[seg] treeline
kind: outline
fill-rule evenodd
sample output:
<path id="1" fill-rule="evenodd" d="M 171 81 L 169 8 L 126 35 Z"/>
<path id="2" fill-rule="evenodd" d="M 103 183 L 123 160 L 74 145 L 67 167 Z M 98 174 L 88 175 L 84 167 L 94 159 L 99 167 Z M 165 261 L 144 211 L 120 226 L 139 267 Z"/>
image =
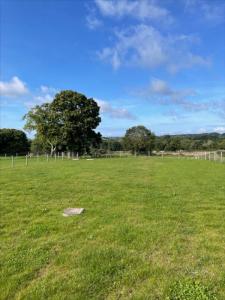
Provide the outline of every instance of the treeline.
<path id="1" fill-rule="evenodd" d="M 157 137 L 155 143 L 155 149 L 161 151 L 174 151 L 183 150 L 190 151 L 201 150 L 205 150 L 209 151 L 212 150 L 225 149 L 225 134 L 209 133 L 205 133 L 207 134 L 202 134 L 180 135 L 172 135 L 170 136 L 168 135 Z"/>
<path id="2" fill-rule="evenodd" d="M 154 150 L 159 151 L 180 151 L 178 150 L 191 151 L 202 150 L 211 151 L 220 149 L 223 150 L 225 149 L 225 134 L 211 133 L 207 133 L 203 134 L 197 134 L 177 135 L 173 135 L 155 136 L 154 145 Z M 111 137 L 109 138 L 103 138 L 103 143 L 102 141 L 101 147 L 105 150 L 117 151 L 128 150 L 124 144 L 124 141 L 122 137 Z"/>
<path id="3" fill-rule="evenodd" d="M 126 140 L 125 137 L 102 137 L 101 142 L 97 147 L 92 147 L 89 152 L 98 152 L 103 154 L 112 151 L 131 151 L 139 153 L 146 153 L 153 150 L 160 151 L 180 151 L 178 150 L 193 151 L 200 150 L 211 151 L 220 149 L 225 150 L 225 134 L 211 133 L 207 133 L 205 134 L 177 135 L 154 136 L 150 134 L 150 144 L 145 144 L 143 140 L 141 145 L 140 141 L 138 141 L 140 148 L 137 143 L 135 147 L 132 141 Z M 0 129 L 0 155 L 23 155 L 29 153 L 50 153 L 51 150 L 50 146 L 37 138 L 29 140 L 23 131 L 15 129 Z M 58 151 L 66 151 L 68 150 L 59 146 Z M 140 127 L 138 126 L 133 128 Z"/>

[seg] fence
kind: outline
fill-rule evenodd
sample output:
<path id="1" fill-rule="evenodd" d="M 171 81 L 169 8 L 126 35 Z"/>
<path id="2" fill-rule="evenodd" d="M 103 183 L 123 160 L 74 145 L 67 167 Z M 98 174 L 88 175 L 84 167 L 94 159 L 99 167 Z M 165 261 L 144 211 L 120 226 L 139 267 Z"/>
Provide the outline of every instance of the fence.
<path id="1" fill-rule="evenodd" d="M 154 152 L 155 155 L 163 157 L 168 156 L 182 158 L 180 157 L 187 158 L 196 159 L 207 160 L 216 161 L 225 162 L 225 150 L 218 150 L 214 151 L 196 151 L 192 152 L 188 151 L 178 151 L 174 152 L 170 151 L 164 151 Z"/>
<path id="2" fill-rule="evenodd" d="M 91 155 L 85 155 L 79 156 L 78 153 L 70 152 L 58 152 L 51 156 L 48 154 L 43 155 L 35 154 L 31 153 L 25 156 L 10 156 L 4 155 L 6 156 L 0 158 L 1 164 L 0 168 L 5 167 L 25 166 L 29 166 L 31 163 L 38 162 L 47 162 L 63 160 L 76 160 L 83 159 L 106 158 L 119 158 L 143 156 L 150 156 L 150 153 L 146 154 L 133 154 L 128 151 L 112 151 L 107 153 L 94 153 Z M 180 159 L 181 158 L 201 160 L 208 160 L 218 162 L 225 163 L 225 150 L 219 150 L 215 151 L 202 151 L 190 152 L 184 151 L 170 152 L 162 151 L 156 152 L 155 150 L 151 156 L 157 156 L 162 158 L 167 157 L 172 157 Z"/>
<path id="3" fill-rule="evenodd" d="M 51 156 L 50 154 L 44 154 L 40 155 L 38 154 L 30 153 L 24 156 L 14 155 L 15 156 L 5 154 L 5 156 L 0 157 L 0 169 L 5 168 L 11 167 L 13 168 L 16 166 L 30 166 L 28 165 L 33 164 L 36 162 L 44 162 L 46 163 L 54 161 L 75 160 L 85 159 L 102 158 L 127 157 L 133 155 L 129 152 L 121 151 L 113 151 L 115 152 L 101 153 L 94 153 L 91 155 L 85 155 L 79 156 L 78 153 L 74 152 L 58 152 Z"/>

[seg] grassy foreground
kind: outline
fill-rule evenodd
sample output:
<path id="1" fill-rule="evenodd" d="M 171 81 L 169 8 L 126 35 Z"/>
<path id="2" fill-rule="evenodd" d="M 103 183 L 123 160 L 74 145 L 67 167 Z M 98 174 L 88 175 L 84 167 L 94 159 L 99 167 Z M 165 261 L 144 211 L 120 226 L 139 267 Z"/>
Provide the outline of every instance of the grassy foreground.
<path id="1" fill-rule="evenodd" d="M 103 159 L 91 161 L 35 161 L 26 167 L 22 163 L 13 169 L 9 168 L 4 159 L 0 162 L 1 182 L 1 258 L 0 299 L 160 299 L 165 299 L 171 286 L 178 280 L 195 278 L 205 285 L 215 288 L 218 299 L 225 300 L 225 165 L 213 162 L 167 158 L 151 158 Z M 63 209 L 69 207 L 83 207 L 87 210 L 82 215 L 66 218 L 62 216 Z"/>

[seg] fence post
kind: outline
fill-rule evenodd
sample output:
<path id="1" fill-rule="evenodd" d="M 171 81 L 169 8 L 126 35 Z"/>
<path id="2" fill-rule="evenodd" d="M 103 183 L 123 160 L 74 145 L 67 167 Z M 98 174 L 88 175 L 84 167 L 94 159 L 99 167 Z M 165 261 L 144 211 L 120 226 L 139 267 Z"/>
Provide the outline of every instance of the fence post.
<path id="1" fill-rule="evenodd" d="M 28 166 L 28 156 L 26 154 L 26 166 Z"/>
<path id="2" fill-rule="evenodd" d="M 12 155 L 12 169 L 14 166 L 14 157 Z"/>
<path id="3" fill-rule="evenodd" d="M 223 154 L 222 150 L 220 154 L 221 161 L 222 163 L 223 159 L 222 152 Z"/>

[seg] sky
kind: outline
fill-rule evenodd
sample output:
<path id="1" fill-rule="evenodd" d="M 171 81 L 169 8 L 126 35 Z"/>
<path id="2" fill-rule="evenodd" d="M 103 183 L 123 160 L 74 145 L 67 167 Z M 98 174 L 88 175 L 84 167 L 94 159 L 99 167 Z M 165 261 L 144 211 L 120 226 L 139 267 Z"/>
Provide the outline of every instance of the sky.
<path id="1" fill-rule="evenodd" d="M 52 101 L 57 92 L 68 89 L 83 93 L 89 98 L 93 98 L 99 103 L 102 121 L 97 130 L 104 136 L 121 136 L 132 126 L 143 125 L 158 135 L 169 134 L 215 132 L 221 133 L 225 132 L 225 0 L 81 0 L 0 0 L 1 5 L 0 68 L 0 93 L 1 97 L 0 116 L 1 128 L 12 128 L 23 129 L 24 123 L 22 118 L 33 106 Z"/>

